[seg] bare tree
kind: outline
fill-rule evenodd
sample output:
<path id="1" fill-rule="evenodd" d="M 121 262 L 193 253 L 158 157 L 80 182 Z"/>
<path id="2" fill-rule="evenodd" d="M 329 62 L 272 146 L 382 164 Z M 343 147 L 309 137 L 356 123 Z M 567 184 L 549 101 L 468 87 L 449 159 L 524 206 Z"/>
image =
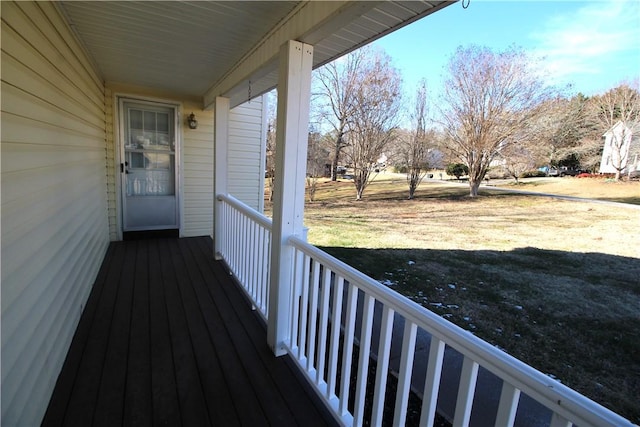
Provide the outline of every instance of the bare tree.
<path id="1" fill-rule="evenodd" d="M 586 136 L 580 140 L 580 144 L 574 148 L 575 155 L 579 160 L 581 169 L 592 172 L 596 172 L 599 168 L 602 156 L 602 138 L 599 136 Z"/>
<path id="2" fill-rule="evenodd" d="M 364 48 L 355 51 L 338 60 L 328 63 L 316 71 L 316 90 L 314 90 L 314 98 L 319 108 L 319 113 L 332 127 L 334 131 L 333 154 L 331 172 L 332 182 L 338 178 L 336 172 L 342 151 L 346 145 L 346 138 L 349 126 L 356 109 L 354 96 L 362 76 L 360 72 L 363 63 L 371 48 Z"/>
<path id="3" fill-rule="evenodd" d="M 442 107 L 443 126 L 447 135 L 447 146 L 456 157 L 469 168 L 470 197 L 477 196 L 479 187 L 493 159 L 510 144 L 517 144 L 518 140 L 515 136 L 526 132 L 530 122 L 541 110 L 537 108 L 549 95 L 541 76 L 531 69 L 529 60 L 524 53 L 513 48 L 496 54 L 484 46 L 458 47 L 448 64 L 449 75 L 444 84 L 444 95 L 441 103 Z"/>
<path id="4" fill-rule="evenodd" d="M 276 139 L 276 122 L 277 124 L 276 116 L 277 94 L 274 90 L 270 95 L 268 104 L 267 117 L 266 148 L 266 155 L 265 174 L 269 191 L 268 195 L 268 199 L 271 203 L 273 197 L 273 193 L 275 174 L 275 161 Z"/>
<path id="5" fill-rule="evenodd" d="M 519 178 L 526 172 L 531 170 L 535 167 L 536 151 L 536 144 L 528 141 L 517 144 L 509 144 L 502 150 L 499 155 L 503 160 L 503 168 L 515 181 L 517 185 L 519 182 Z"/>
<path id="6" fill-rule="evenodd" d="M 306 178 L 307 188 L 307 193 L 310 201 L 314 201 L 317 188 L 318 178 L 324 174 L 325 166 L 328 153 L 323 147 L 322 140 L 322 136 L 318 131 L 310 130 L 308 137 L 307 164 Z"/>
<path id="7" fill-rule="evenodd" d="M 377 51 L 368 56 L 361 64 L 358 74 L 359 83 L 353 94 L 355 109 L 352 121 L 350 125 L 349 142 L 345 154 L 354 171 L 353 181 L 356 189 L 356 200 L 360 200 L 367 186 L 383 165 L 380 164 L 385 155 L 384 151 L 395 137 L 394 133 L 399 115 L 401 88 L 401 78 L 398 70 L 392 67 L 389 56 L 382 52 Z"/>
<path id="8" fill-rule="evenodd" d="M 589 99 L 580 93 L 570 99 L 558 97 L 544 102 L 539 108 L 543 109 L 535 124 L 537 131 L 537 149 L 539 156 L 537 163 L 546 165 L 547 167 L 556 166 L 587 167 L 591 160 L 592 152 L 592 145 L 590 141 L 594 137 L 599 138 L 598 132 L 595 128 L 589 110 Z"/>
<path id="9" fill-rule="evenodd" d="M 640 95 L 637 82 L 633 86 L 627 84 L 623 84 L 594 99 L 595 105 L 595 119 L 600 126 L 601 134 L 613 128 L 617 123 L 622 122 L 617 131 L 611 133 L 610 150 L 610 156 L 611 164 L 615 170 L 615 179 L 619 180 L 622 171 L 627 167 L 632 137 L 640 131 Z"/>
<path id="10" fill-rule="evenodd" d="M 413 129 L 411 133 L 405 137 L 402 146 L 402 152 L 407 168 L 407 180 L 409 188 L 409 199 L 413 199 L 416 189 L 426 175 L 430 167 L 432 167 L 431 162 L 435 149 L 435 145 L 433 142 L 435 138 L 435 132 L 427 130 L 428 110 L 427 88 L 425 80 L 421 80 L 417 90 L 412 113 Z"/>
<path id="11" fill-rule="evenodd" d="M 537 152 L 539 163 L 547 167 L 547 174 L 552 166 L 557 166 L 567 155 L 571 151 L 567 149 L 570 143 L 567 137 L 567 133 L 575 129 L 575 121 L 567 99 L 558 97 L 545 101 L 538 107 L 544 110 L 546 114 L 538 116 L 532 127 L 536 134 L 538 145 L 530 148 L 537 148 Z M 518 153 L 519 149 L 514 151 Z"/>

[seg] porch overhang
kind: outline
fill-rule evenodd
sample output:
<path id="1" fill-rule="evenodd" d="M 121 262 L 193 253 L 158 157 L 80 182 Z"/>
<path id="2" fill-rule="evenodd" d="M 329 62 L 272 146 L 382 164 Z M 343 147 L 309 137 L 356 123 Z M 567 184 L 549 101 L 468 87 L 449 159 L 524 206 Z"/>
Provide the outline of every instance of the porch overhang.
<path id="1" fill-rule="evenodd" d="M 217 96 L 229 97 L 232 108 L 277 86 L 278 51 L 287 40 L 296 40 L 314 46 L 313 69 L 410 23 L 450 5 L 453 1 L 374 1 L 234 2 L 118 2 L 62 1 L 59 6 L 104 80 L 110 82 L 144 87 L 202 100 L 203 108 L 212 108 Z"/>
<path id="2" fill-rule="evenodd" d="M 276 87 L 279 49 L 287 40 L 295 40 L 314 46 L 313 69 L 321 66 L 343 55 L 453 3 L 452 1 L 423 2 L 357 1 L 340 1 L 318 2 L 300 2 L 295 10 L 281 22 L 263 39 L 261 44 L 234 65 L 230 72 L 206 92 L 203 99 L 204 107 L 208 108 L 217 96 L 229 97 L 233 106 L 247 100 L 248 94 L 259 95 Z"/>

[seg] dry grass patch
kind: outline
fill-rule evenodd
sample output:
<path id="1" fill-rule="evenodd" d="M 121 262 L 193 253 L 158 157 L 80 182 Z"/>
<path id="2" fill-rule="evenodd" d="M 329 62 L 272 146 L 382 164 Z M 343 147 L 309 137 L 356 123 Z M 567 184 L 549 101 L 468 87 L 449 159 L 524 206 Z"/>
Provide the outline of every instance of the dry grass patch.
<path id="1" fill-rule="evenodd" d="M 355 202 L 353 184 L 349 182 L 324 182 L 318 186 L 317 201 L 306 205 L 305 221 L 309 229 L 309 241 L 415 301 L 637 423 L 640 419 L 637 397 L 640 391 L 640 210 L 542 197 L 482 192 L 479 198 L 469 199 L 467 186 L 430 181 L 423 183 L 412 201 L 406 200 L 407 188 L 405 180 L 394 178 L 372 182 L 361 202 Z M 593 185 L 591 196 L 601 184 L 607 187 L 606 198 L 634 199 L 637 187 L 604 183 Z M 583 184 L 578 179 L 564 178 L 553 185 L 563 186 L 564 194 L 585 195 L 565 183 Z M 537 185 L 548 193 L 553 188 Z"/>
<path id="2" fill-rule="evenodd" d="M 356 203 L 350 197 L 353 192 L 352 187 L 344 188 L 346 183 L 338 183 L 333 190 L 334 198 L 321 199 L 306 206 L 305 221 L 309 229 L 309 240 L 320 246 L 354 246 L 364 248 L 414 248 L 475 250 L 480 249 L 509 250 L 530 246 L 554 250 L 565 250 L 573 252 L 600 252 L 617 255 L 640 257 L 640 249 L 634 243 L 633 236 L 638 236 L 639 210 L 617 208 L 614 216 L 610 206 L 512 194 L 482 194 L 476 199 L 467 198 L 467 187 L 433 183 L 423 184 L 415 200 L 406 200 L 402 182 L 377 186 L 375 181 L 371 185 L 365 200 Z M 348 193 L 341 197 L 336 195 L 340 193 Z"/>
<path id="3" fill-rule="evenodd" d="M 586 178 L 565 177 L 561 178 L 532 178 L 523 180 L 517 186 L 513 180 L 503 180 L 492 182 L 489 185 L 500 187 L 518 189 L 553 194 L 564 195 L 635 204 L 640 204 L 640 181 L 622 181 L 616 182 L 610 179 L 600 178 Z"/>

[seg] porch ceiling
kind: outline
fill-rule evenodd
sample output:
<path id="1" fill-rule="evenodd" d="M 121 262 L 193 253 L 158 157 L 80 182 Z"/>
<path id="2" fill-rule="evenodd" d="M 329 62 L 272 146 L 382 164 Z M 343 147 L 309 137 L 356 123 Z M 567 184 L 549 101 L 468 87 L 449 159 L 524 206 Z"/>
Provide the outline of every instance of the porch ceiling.
<path id="1" fill-rule="evenodd" d="M 233 106 L 245 101 L 249 92 L 249 79 L 253 97 L 274 88 L 277 81 L 277 49 L 287 39 L 294 39 L 314 45 L 314 68 L 448 5 L 451 1 L 388 1 L 374 2 L 352 1 L 308 2 L 286 1 L 205 1 L 187 2 L 165 1 L 62 1 L 60 8 L 86 49 L 105 81 L 141 86 L 191 97 L 202 97 L 205 106 L 211 103 L 212 98 L 219 95 L 229 96 Z"/>

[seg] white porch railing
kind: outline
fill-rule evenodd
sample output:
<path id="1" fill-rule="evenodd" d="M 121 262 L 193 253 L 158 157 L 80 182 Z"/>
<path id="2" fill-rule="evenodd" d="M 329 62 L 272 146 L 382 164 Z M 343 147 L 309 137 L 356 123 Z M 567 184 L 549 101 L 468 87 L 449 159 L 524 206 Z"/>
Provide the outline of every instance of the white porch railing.
<path id="1" fill-rule="evenodd" d="M 381 426 L 386 403 L 393 402 L 393 426 L 405 426 L 409 393 L 411 389 L 422 395 L 420 426 L 432 426 L 437 405 L 443 405 L 445 388 L 453 388 L 453 426 L 468 426 L 473 413 L 492 411 L 478 425 L 510 426 L 514 425 L 585 426 L 632 426 L 627 420 L 478 338 L 304 241 L 294 237 L 288 241 L 295 248 L 294 283 L 290 309 L 293 313 L 287 350 L 339 421 L 345 425 L 362 425 L 369 416 L 373 426 Z M 224 196 L 217 199 L 225 205 L 221 219 L 226 224 L 221 254 L 255 304 L 266 317 L 270 236 L 270 221 L 231 197 Z M 456 353 L 460 366 L 451 385 L 450 374 L 444 374 L 446 354 Z M 390 370 L 397 379 L 397 391 L 388 396 L 387 379 Z M 488 382 L 478 383 L 479 371 L 482 378 L 493 377 L 499 388 L 492 394 Z M 375 378 L 368 378 L 372 359 L 376 360 Z M 365 399 L 370 399 L 370 414 L 365 412 Z M 536 416 L 527 413 L 533 406 Z M 493 399 L 494 403 L 486 404 L 486 399 Z"/>
<path id="2" fill-rule="evenodd" d="M 221 257 L 237 280 L 242 286 L 254 306 L 266 321 L 268 317 L 269 275 L 269 268 L 271 248 L 271 239 L 272 221 L 240 201 L 230 196 L 218 196 L 218 203 L 221 203 L 220 216 L 219 220 L 224 224 L 222 236 L 218 236 L 220 252 L 217 256 Z"/>

